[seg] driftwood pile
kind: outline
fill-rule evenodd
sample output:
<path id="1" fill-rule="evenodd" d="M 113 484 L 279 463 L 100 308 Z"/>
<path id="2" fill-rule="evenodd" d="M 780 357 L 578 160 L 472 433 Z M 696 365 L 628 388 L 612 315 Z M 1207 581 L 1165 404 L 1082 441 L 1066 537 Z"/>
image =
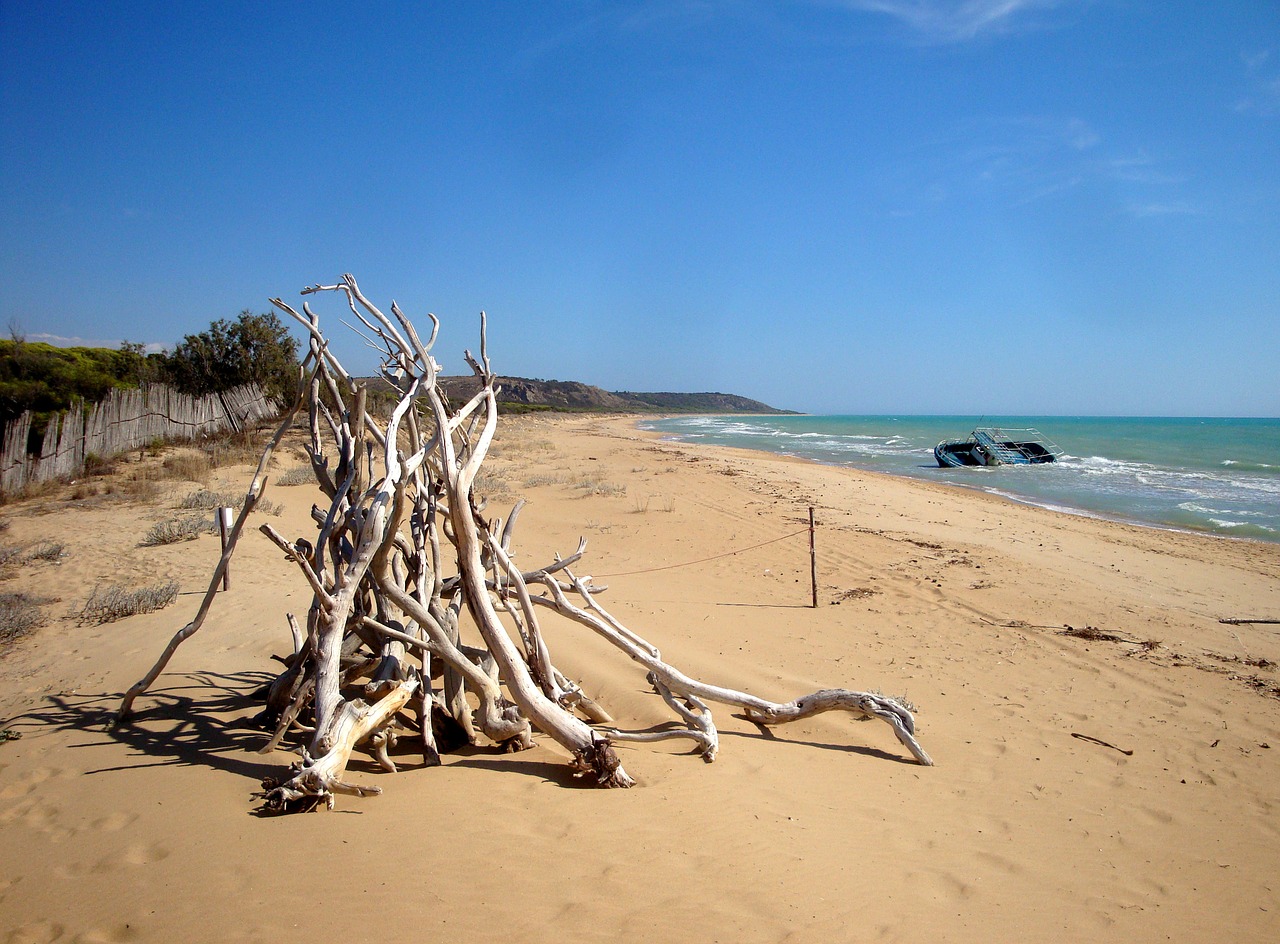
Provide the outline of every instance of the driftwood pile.
<path id="1" fill-rule="evenodd" d="M 707 761 L 715 759 L 719 740 L 709 703 L 732 705 L 758 724 L 776 725 L 833 709 L 885 721 L 920 764 L 933 763 L 915 739 L 912 714 L 892 697 L 830 688 L 781 704 L 696 680 L 663 661 L 659 650 L 618 621 L 600 603 L 590 578 L 574 573 L 586 541 L 569 555 L 528 570 L 516 565 L 511 547 L 519 505 L 504 520 L 488 516 L 473 487 L 498 426 L 497 385 L 489 361 L 482 313 L 479 358 L 465 352 L 476 382 L 474 394 L 462 405 L 451 406 L 437 384 L 439 367 L 431 353 L 440 324 L 433 314 L 431 335 L 424 340 L 394 302 L 387 316 L 363 296 L 352 275 L 335 285 L 314 285 L 301 293 L 340 292 L 382 356 L 381 375 L 398 390 L 398 400 L 385 426 L 366 412 L 366 394 L 331 353 L 314 311 L 305 303 L 300 313 L 278 298 L 271 303 L 305 327 L 311 337 L 298 398 L 267 447 L 196 619 L 177 633 L 151 671 L 126 694 L 117 721 L 128 718 L 134 699 L 154 682 L 180 643 L 200 627 L 247 518 L 261 495 L 270 454 L 305 407 L 311 433 L 307 453 L 328 507 L 312 506 L 316 534 L 291 541 L 266 524 L 260 530 L 283 551 L 314 592 L 304 629 L 290 616 L 294 647 L 285 670 L 267 689 L 267 717 L 275 726 L 264 753 L 301 734 L 307 743 L 286 778 L 263 783 L 262 811 L 287 812 L 333 805 L 335 794 L 367 796 L 381 791 L 343 779 L 352 750 L 361 747 L 394 772 L 388 750 L 406 730 L 418 739 L 429 766 L 453 744 L 490 742 L 510 751 L 532 746 L 535 729 L 567 749 L 576 774 L 600 786 L 625 787 L 633 783 L 612 746 L 616 742 L 688 737 Z M 684 727 L 637 733 L 618 730 L 605 710 L 558 670 L 542 630 L 543 616 L 552 614 L 589 628 L 644 668 L 654 690 L 681 720 Z"/>

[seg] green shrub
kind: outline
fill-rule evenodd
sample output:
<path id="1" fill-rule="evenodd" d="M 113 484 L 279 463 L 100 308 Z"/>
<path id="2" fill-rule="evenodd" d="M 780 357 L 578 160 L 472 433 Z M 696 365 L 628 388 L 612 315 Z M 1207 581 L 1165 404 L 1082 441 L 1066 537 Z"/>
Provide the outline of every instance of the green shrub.
<path id="1" fill-rule="evenodd" d="M 94 453 L 87 453 L 84 460 L 83 473 L 84 477 L 101 477 L 115 473 L 118 463 L 115 458 L 98 456 Z"/>
<path id="2" fill-rule="evenodd" d="M 60 348 L 46 343 L 12 339 L 0 339 L 0 426 L 28 410 L 33 412 L 32 441 L 39 444 L 52 414 L 68 409 L 76 399 L 94 403 L 101 401 L 111 388 L 138 386 L 138 374 L 135 356 L 130 352 L 105 348 L 72 347 Z"/>
<path id="3" fill-rule="evenodd" d="M 271 396 L 287 401 L 292 398 L 296 381 L 297 343 L 275 312 L 256 314 L 244 309 L 235 321 L 220 319 L 212 322 L 208 331 L 186 336 L 164 363 L 171 381 L 179 390 L 195 396 L 228 390 L 241 384 L 255 383 Z"/>

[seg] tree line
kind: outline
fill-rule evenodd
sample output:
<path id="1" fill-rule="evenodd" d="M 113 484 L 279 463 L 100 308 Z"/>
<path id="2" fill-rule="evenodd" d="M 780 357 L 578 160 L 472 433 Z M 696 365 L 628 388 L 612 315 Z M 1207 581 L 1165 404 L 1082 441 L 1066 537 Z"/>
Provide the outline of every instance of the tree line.
<path id="1" fill-rule="evenodd" d="M 33 435 L 42 434 L 50 416 L 70 407 L 77 399 L 96 404 L 113 388 L 130 388 L 152 383 L 165 384 L 193 397 L 222 392 L 247 383 L 255 383 L 271 396 L 283 401 L 292 399 L 296 382 L 297 344 L 275 312 L 255 314 L 245 309 L 234 319 L 217 319 L 203 332 L 188 335 L 170 352 L 147 353 L 143 344 L 126 341 L 117 349 L 80 347 L 60 348 L 41 342 L 27 342 L 18 331 L 11 330 L 11 338 L 0 340 L 0 426 L 30 410 L 33 414 Z"/>

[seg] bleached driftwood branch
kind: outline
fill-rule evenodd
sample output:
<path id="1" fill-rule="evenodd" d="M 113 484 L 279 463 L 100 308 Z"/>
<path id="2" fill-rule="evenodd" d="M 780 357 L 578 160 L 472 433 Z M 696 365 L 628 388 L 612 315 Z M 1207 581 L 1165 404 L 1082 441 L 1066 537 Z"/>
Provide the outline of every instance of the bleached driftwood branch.
<path id="1" fill-rule="evenodd" d="M 416 728 L 426 763 L 435 763 L 451 743 L 479 743 L 482 737 L 505 750 L 527 749 L 539 731 L 567 750 L 574 773 L 601 786 L 631 786 L 612 743 L 689 737 L 707 761 L 714 760 L 720 741 L 709 704 L 727 704 L 761 725 L 779 725 L 832 709 L 886 721 L 919 764 L 933 763 L 914 738 L 914 719 L 904 706 L 879 694 L 828 688 L 782 704 L 697 680 L 664 661 L 658 649 L 613 617 L 596 599 L 600 589 L 570 570 L 585 554 L 585 540 L 570 556 L 531 570 L 517 568 L 511 547 L 519 503 L 505 521 L 487 518 L 474 486 L 497 432 L 498 386 L 488 358 L 486 320 L 481 313 L 480 356 L 464 355 L 477 383 L 475 393 L 461 406 L 451 407 L 438 384 L 439 366 L 431 354 L 440 328 L 437 318 L 425 343 L 396 303 L 386 315 L 363 295 L 352 275 L 334 284 L 310 286 L 302 294 L 339 293 L 381 357 L 380 372 L 396 399 L 385 426 L 368 410 L 369 391 L 349 374 L 332 351 L 308 302 L 299 311 L 277 298 L 272 303 L 308 331 L 309 352 L 299 398 L 265 453 L 210 587 L 215 587 L 265 481 L 266 461 L 297 413 L 306 407 L 309 460 L 328 508 L 312 507 L 316 535 L 291 541 L 267 524 L 260 529 L 284 554 L 313 592 L 304 631 L 290 614 L 291 644 L 284 671 L 267 689 L 268 753 L 290 739 L 304 742 L 288 777 L 265 782 L 260 796 L 264 812 L 286 812 L 333 804 L 334 794 L 371 795 L 377 788 L 350 785 L 344 775 L 353 750 L 364 747 L 386 771 L 396 770 L 389 751 L 402 730 Z M 616 728 L 608 713 L 556 667 L 542 615 L 589 627 L 642 667 L 653 687 L 684 725 L 678 730 L 631 733 Z M 149 674 L 125 696 L 121 717 L 163 670 L 176 647 L 200 627 L 212 598 L 212 589 L 193 622 L 179 632 Z M 463 622 L 477 638 L 463 641 Z"/>

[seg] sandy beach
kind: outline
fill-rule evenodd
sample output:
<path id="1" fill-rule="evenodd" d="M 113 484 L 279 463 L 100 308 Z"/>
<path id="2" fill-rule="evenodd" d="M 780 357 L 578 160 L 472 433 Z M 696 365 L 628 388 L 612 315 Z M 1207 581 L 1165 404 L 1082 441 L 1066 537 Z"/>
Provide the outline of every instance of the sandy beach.
<path id="1" fill-rule="evenodd" d="M 244 492 L 249 466 L 218 468 L 209 482 L 166 482 L 146 501 L 72 501 L 62 493 L 0 507 L 4 544 L 65 543 L 62 560 L 28 562 L 9 571 L 0 590 L 45 596 L 49 621 L 0 655 L 0 727 L 22 736 L 0 742 L 0 926 L 5 942 L 373 940 L 406 941 L 1277 941 L 1280 933 L 1280 626 L 1220 619 L 1280 619 L 1280 545 L 1228 540 L 1063 515 L 969 491 L 750 453 L 673 444 L 636 430 L 634 418 L 563 416 L 506 419 L 485 479 L 496 515 L 526 497 L 513 546 L 528 567 L 589 544 L 579 570 L 610 586 L 600 601 L 688 674 L 781 701 L 828 686 L 877 691 L 909 699 L 933 768 L 917 766 L 886 725 L 830 714 L 766 731 L 720 707 L 721 755 L 707 765 L 682 741 L 617 746 L 636 788 L 595 791 L 573 780 L 564 751 L 544 737 L 519 755 L 471 748 L 428 770 L 406 749 L 393 776 L 358 754 L 349 778 L 384 788 L 379 798 L 340 797 L 336 811 L 266 819 L 249 815 L 259 779 L 288 766 L 290 752 L 261 755 L 253 692 L 280 670 L 270 656 L 290 651 L 286 612 L 305 613 L 311 591 L 277 548 L 254 530 L 243 538 L 230 585 L 122 730 L 104 730 L 122 695 L 196 610 L 220 551 L 216 534 L 168 546 L 139 547 L 143 534 L 199 486 Z M 672 718 L 635 665 L 573 624 L 544 626 L 556 662 L 627 729 L 645 730 Z M 181 592 L 167 609 L 99 626 L 73 618 L 97 584 L 143 585 L 173 579 Z M 287 536 L 311 536 L 311 486 L 267 487 L 281 510 L 266 519 Z M 815 509 L 819 605 L 811 607 L 808 508 Z"/>

